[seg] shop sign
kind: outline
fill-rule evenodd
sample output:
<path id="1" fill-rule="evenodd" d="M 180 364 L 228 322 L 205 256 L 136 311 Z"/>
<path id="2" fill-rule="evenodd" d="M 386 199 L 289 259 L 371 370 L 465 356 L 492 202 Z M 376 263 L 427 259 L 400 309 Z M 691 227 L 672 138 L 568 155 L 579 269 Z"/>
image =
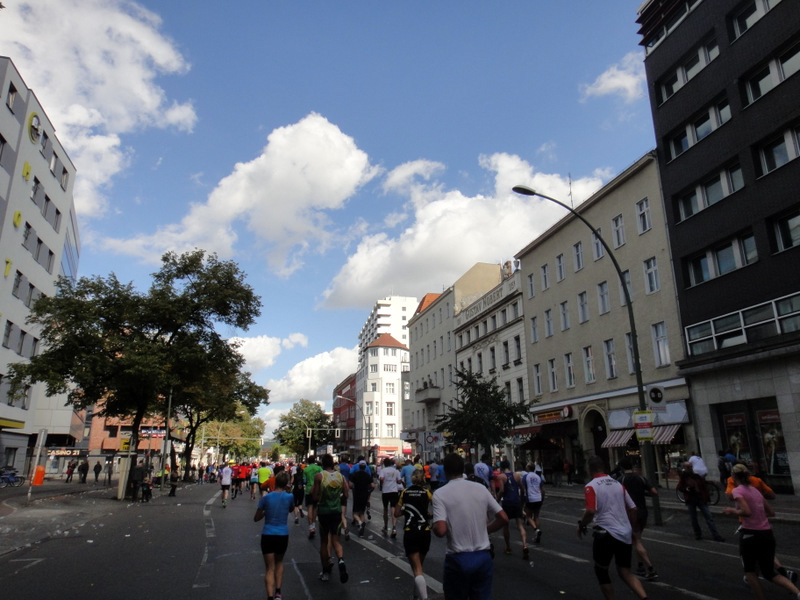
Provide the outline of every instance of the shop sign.
<path id="1" fill-rule="evenodd" d="M 535 414 L 534 417 L 534 422 L 541 424 L 558 422 L 568 418 L 571 414 L 571 409 L 568 405 L 561 409 L 548 411 Z"/>
<path id="2" fill-rule="evenodd" d="M 69 457 L 81 455 L 81 449 L 65 448 L 48 448 L 47 451 L 50 457 L 54 457 L 65 456 Z"/>
<path id="3" fill-rule="evenodd" d="M 653 415 L 652 411 L 647 410 L 643 411 L 635 411 L 633 414 L 634 427 L 638 441 L 652 441 L 654 436 L 653 421 Z"/>

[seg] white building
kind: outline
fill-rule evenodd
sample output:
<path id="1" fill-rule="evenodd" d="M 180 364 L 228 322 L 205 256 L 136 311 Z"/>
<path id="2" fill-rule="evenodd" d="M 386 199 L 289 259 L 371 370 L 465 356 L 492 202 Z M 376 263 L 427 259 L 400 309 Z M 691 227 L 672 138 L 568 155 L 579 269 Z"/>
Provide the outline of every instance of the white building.
<path id="1" fill-rule="evenodd" d="M 396 340 L 407 347 L 409 339 L 408 334 L 408 323 L 418 302 L 416 297 L 390 296 L 376 302 L 359 335 L 359 364 L 363 360 L 366 348 L 382 334 L 389 334 Z"/>
<path id="2" fill-rule="evenodd" d="M 38 328 L 25 324 L 33 302 L 42 295 L 54 295 L 57 275 L 76 278 L 80 247 L 73 198 L 75 168 L 55 135 L 55 130 L 33 92 L 27 86 L 9 58 L 0 56 L 0 78 L 5 108 L 0 111 L 0 248 L 3 254 L 3 276 L 0 282 L 0 309 L 3 335 L 0 347 L 0 375 L 4 374 L 7 364 L 25 360 L 38 352 L 40 343 Z M 67 406 L 63 396 L 46 397 L 43 384 L 32 386 L 24 400 L 9 402 L 6 395 L 7 387 L 0 382 L 0 461 L 24 470 L 29 438 L 46 429 L 48 446 L 73 446 L 75 438 L 82 438 L 84 421 Z"/>

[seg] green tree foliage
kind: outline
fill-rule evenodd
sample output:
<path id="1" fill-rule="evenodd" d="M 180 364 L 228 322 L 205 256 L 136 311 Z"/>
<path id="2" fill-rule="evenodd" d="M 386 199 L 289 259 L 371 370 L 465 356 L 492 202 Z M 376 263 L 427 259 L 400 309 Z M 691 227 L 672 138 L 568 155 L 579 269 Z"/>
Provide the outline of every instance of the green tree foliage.
<path id="1" fill-rule="evenodd" d="M 473 372 L 456 370 L 457 406 L 436 418 L 436 431 L 449 434 L 451 442 L 455 444 L 467 443 L 472 449 L 480 445 L 486 447 L 502 443 L 512 428 L 528 422 L 532 403 L 527 401 L 514 402 L 509 399 L 504 389 L 498 386 L 496 376 L 488 380 Z"/>
<path id="2" fill-rule="evenodd" d="M 241 409 L 235 417 L 224 421 L 210 421 L 203 425 L 201 432 L 205 437 L 205 446 L 212 445 L 217 446 L 220 457 L 226 455 L 238 461 L 251 459 L 259 456 L 261 449 L 261 439 L 264 435 L 265 425 L 262 419 L 252 417 L 247 410 Z"/>
<path id="3" fill-rule="evenodd" d="M 292 406 L 288 413 L 280 416 L 278 428 L 274 431 L 274 435 L 280 444 L 288 449 L 298 460 L 308 454 L 309 440 L 306 436 L 307 429 L 311 429 L 312 434 L 310 448 L 314 449 L 319 446 L 333 441 L 333 421 L 318 404 L 306 399 L 301 399 Z"/>
<path id="4" fill-rule="evenodd" d="M 26 386 L 42 382 L 48 395 L 67 394 L 67 403 L 79 409 L 97 404 L 101 416 L 132 418 L 134 436 L 130 447 L 136 448 L 139 427 L 145 415 L 166 413 L 166 402 L 172 392 L 177 396 L 200 382 L 199 370 L 209 371 L 204 376 L 220 385 L 235 387 L 231 380 L 238 380 L 242 358 L 214 329 L 217 324 L 245 330 L 260 314 L 261 304 L 236 264 L 196 250 L 179 255 L 170 252 L 163 256 L 161 269 L 153 275 L 152 284 L 146 293 L 138 292 L 132 285 L 120 283 L 113 273 L 107 277 L 81 278 L 76 282 L 62 277 L 58 279 L 56 295 L 38 299 L 27 322 L 41 326 L 42 352 L 25 362 L 9 365 L 12 395 L 24 395 Z"/>

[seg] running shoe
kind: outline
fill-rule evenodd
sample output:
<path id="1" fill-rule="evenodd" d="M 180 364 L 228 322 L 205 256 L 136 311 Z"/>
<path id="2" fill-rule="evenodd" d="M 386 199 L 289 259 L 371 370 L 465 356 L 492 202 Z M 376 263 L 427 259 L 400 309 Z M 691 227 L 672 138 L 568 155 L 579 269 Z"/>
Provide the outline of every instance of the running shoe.
<path id="1" fill-rule="evenodd" d="M 345 541 L 349 541 L 350 539 L 350 533 L 349 528 L 345 527 L 344 531 L 345 537 Z"/>
<path id="2" fill-rule="evenodd" d="M 362 522 L 359 526 L 359 534 L 362 538 L 364 536 L 365 532 L 366 523 Z"/>
<path id="3" fill-rule="evenodd" d="M 340 559 L 338 564 L 340 579 L 340 583 L 345 583 L 349 580 L 349 576 L 347 572 L 345 563 L 343 559 Z"/>
<path id="4" fill-rule="evenodd" d="M 297 517 L 295 517 L 294 521 L 295 525 L 298 525 L 299 523 L 299 518 Z"/>
<path id="5" fill-rule="evenodd" d="M 529 549 L 526 545 L 522 550 L 524 560 L 528 560 L 529 558 Z"/>
<path id="6" fill-rule="evenodd" d="M 536 537 L 535 539 L 535 543 L 539 544 L 540 543 L 542 534 L 541 529 L 537 529 Z"/>
<path id="7" fill-rule="evenodd" d="M 658 575 L 654 568 L 650 567 L 652 568 L 649 568 L 647 574 L 645 578 L 648 581 L 654 581 L 658 579 Z"/>
<path id="8" fill-rule="evenodd" d="M 299 514 L 300 518 L 304 518 L 304 511 L 300 507 Z"/>
<path id="9" fill-rule="evenodd" d="M 396 539 L 397 535 L 397 531 L 396 528 L 392 528 L 391 533 L 391 537 L 392 539 Z"/>
<path id="10" fill-rule="evenodd" d="M 314 526 L 311 526 L 310 528 L 309 526 L 308 539 L 313 539 L 315 535 L 316 531 Z"/>
<path id="11" fill-rule="evenodd" d="M 510 547 L 506 547 L 504 551 L 505 554 L 507 555 L 511 555 L 512 553 L 512 551 Z"/>
<path id="12" fill-rule="evenodd" d="M 324 582 L 328 582 L 330 578 L 330 574 L 326 571 L 320 572 L 319 579 Z"/>

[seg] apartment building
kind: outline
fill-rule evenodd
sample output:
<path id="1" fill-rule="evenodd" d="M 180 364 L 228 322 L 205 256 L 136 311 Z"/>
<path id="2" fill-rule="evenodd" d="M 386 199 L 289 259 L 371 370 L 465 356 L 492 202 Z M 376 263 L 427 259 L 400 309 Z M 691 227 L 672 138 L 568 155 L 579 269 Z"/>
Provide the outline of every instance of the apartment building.
<path id="1" fill-rule="evenodd" d="M 334 449 L 337 455 L 348 454 L 354 458 L 360 455 L 366 456 L 367 448 L 359 445 L 360 439 L 364 437 L 363 430 L 357 430 L 357 420 L 356 415 L 359 411 L 356 392 L 356 373 L 352 373 L 342 380 L 333 390 L 332 405 L 333 422 L 338 434 L 334 442 Z"/>
<path id="2" fill-rule="evenodd" d="M 420 454 L 425 460 L 442 455 L 444 447 L 442 436 L 435 432 L 435 418 L 455 405 L 456 391 L 454 384 L 454 374 L 457 367 L 454 327 L 457 315 L 498 284 L 501 279 L 501 268 L 498 264 L 476 263 L 451 286 L 441 293 L 430 293 L 425 295 L 409 321 L 411 367 L 409 377 L 411 391 L 409 400 L 403 407 L 403 433 L 407 442 L 415 448 L 414 454 Z"/>
<path id="3" fill-rule="evenodd" d="M 633 412 L 640 408 L 633 356 L 633 337 L 621 279 L 608 253 L 594 232 L 570 212 L 561 220 L 518 253 L 522 291 L 520 314 L 526 319 L 525 350 L 530 397 L 536 401 L 530 429 L 525 431 L 525 448 L 534 453 L 546 470 L 557 461 L 569 460 L 573 465 L 583 465 L 587 457 L 600 454 L 611 466 L 621 457 L 641 454 L 634 432 Z M 662 472 L 691 447 L 694 437 L 690 393 L 684 378 L 679 375 L 676 362 L 683 358 L 681 334 L 655 154 L 648 153 L 573 210 L 589 222 L 613 251 L 631 298 L 644 386 L 663 389 L 663 402 L 654 416 L 658 471 Z"/>
<path id="4" fill-rule="evenodd" d="M 798 424 L 800 353 L 800 199 L 796 191 L 800 173 L 800 12 L 795 0 L 654 0 L 643 3 L 638 12 L 655 133 L 686 356 L 679 364 L 681 375 L 690 379 L 696 416 L 697 447 L 711 465 L 718 450 L 731 448 L 776 490 L 791 493 L 800 477 L 800 431 Z"/>
<path id="5" fill-rule="evenodd" d="M 27 360 L 39 351 L 40 342 L 38 328 L 25 323 L 32 305 L 40 296 L 56 294 L 55 281 L 60 274 L 75 279 L 77 274 L 80 245 L 73 196 L 75 168 L 55 134 L 55 127 L 9 57 L 0 57 L 0 84 L 6 109 L 0 109 L 0 250 L 3 256 L 3 276 L 0 282 L 0 309 L 3 331 L 0 355 L 0 460 L 21 470 L 28 467 L 28 448 L 34 446 L 40 432 L 45 432 L 48 451 L 54 458 L 72 451 L 75 444 L 84 435 L 84 417 L 65 405 L 65 396 L 46 397 L 44 385 L 33 385 L 23 400 L 10 400 L 2 376 L 7 364 Z"/>

